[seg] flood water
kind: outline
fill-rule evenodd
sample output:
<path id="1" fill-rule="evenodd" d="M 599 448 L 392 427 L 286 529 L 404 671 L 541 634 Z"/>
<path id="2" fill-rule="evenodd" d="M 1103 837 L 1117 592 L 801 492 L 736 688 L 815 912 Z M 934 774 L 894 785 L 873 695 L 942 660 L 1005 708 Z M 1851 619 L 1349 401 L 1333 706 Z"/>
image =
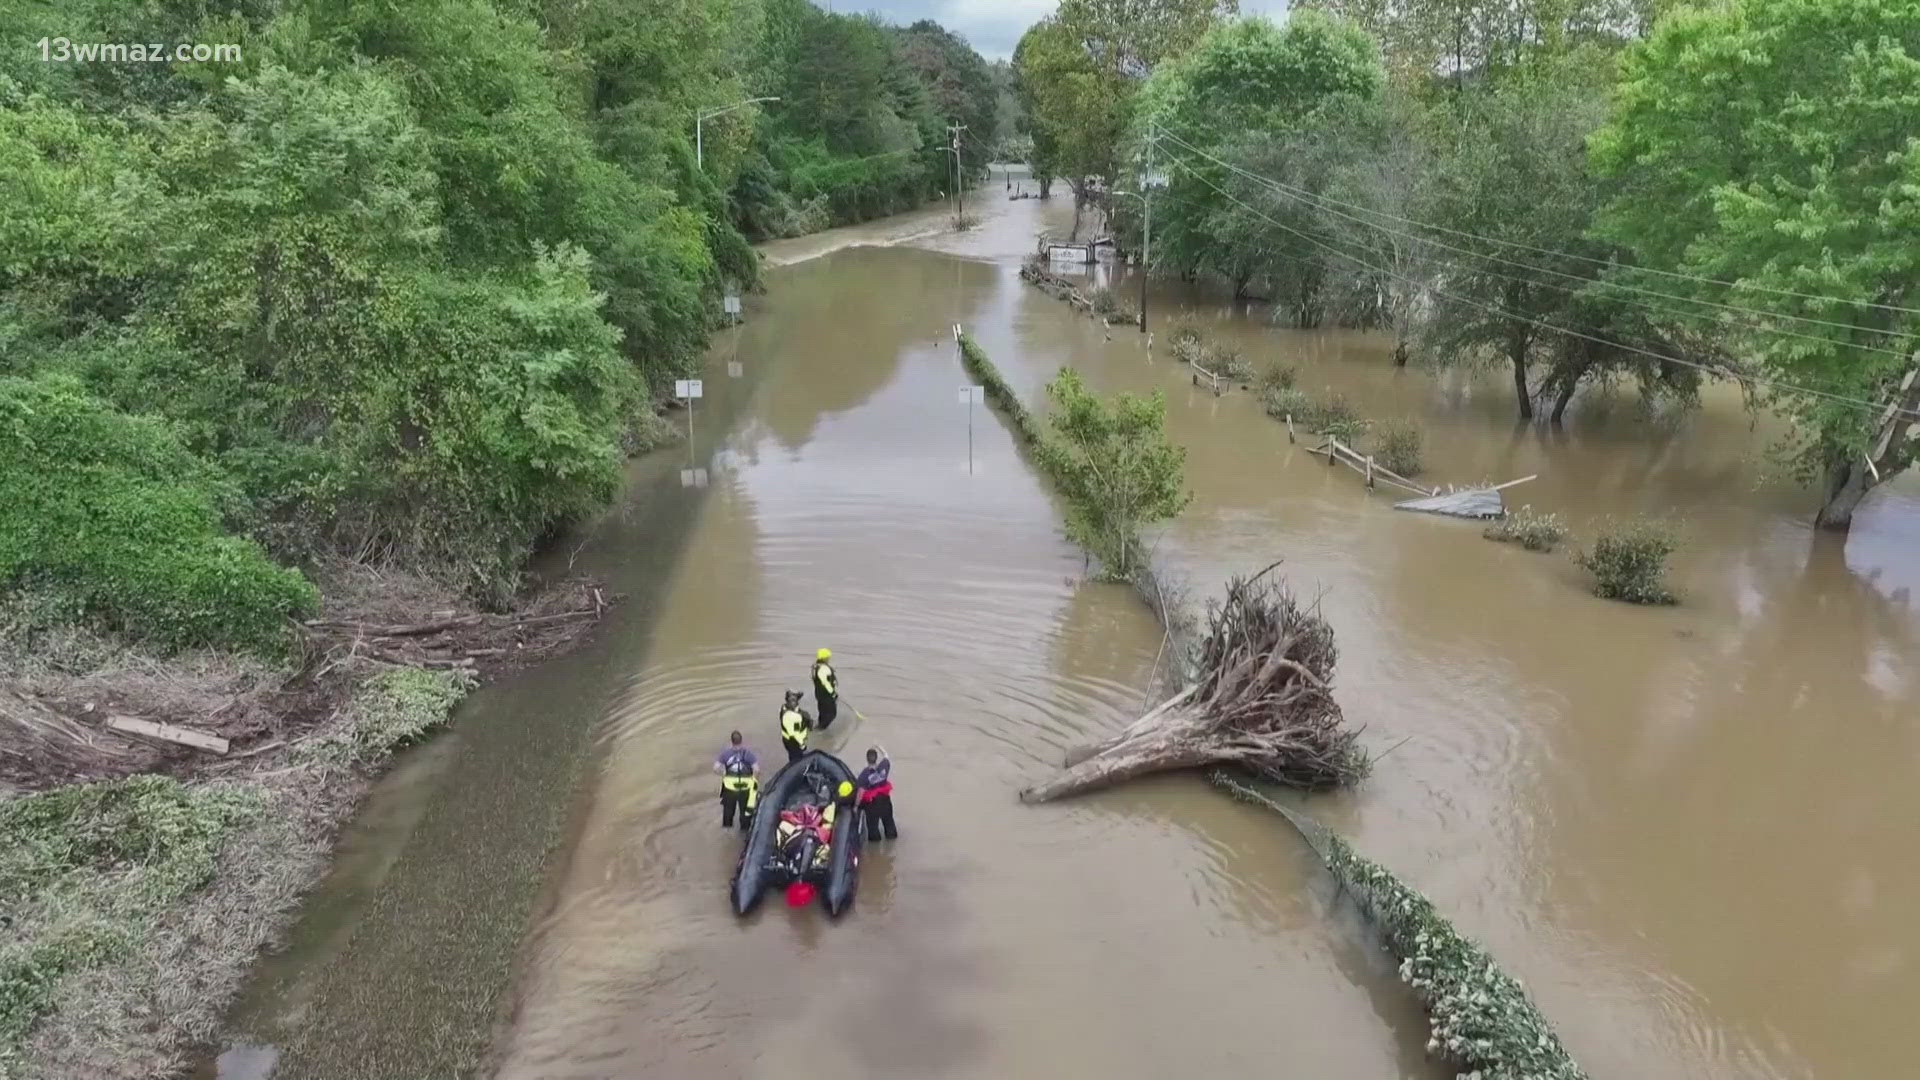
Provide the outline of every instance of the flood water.
<path id="1" fill-rule="evenodd" d="M 1592 599 L 1571 560 L 1484 541 L 1474 524 L 1391 511 L 1391 497 L 1307 455 L 1248 393 L 1204 394 L 1130 329 L 1101 327 L 1015 278 L 1036 229 L 1064 225 L 1067 203 L 994 199 L 979 230 L 930 235 L 939 211 L 769 247 L 768 292 L 714 346 L 690 442 L 639 468 L 629 504 L 598 525 L 579 562 L 637 596 L 586 652 L 475 696 L 444 759 L 368 807 L 390 836 L 378 879 L 331 885 L 315 900 L 304 945 L 243 1008 L 237 1028 L 288 1049 L 275 1076 L 426 1076 L 484 1069 L 504 1078 L 850 1076 L 1157 1076 L 1255 1069 L 1305 1077 L 1439 1077 L 1419 1010 L 1301 842 L 1275 816 L 1226 799 L 1194 777 L 1165 777 L 1046 807 L 1021 806 L 1015 792 L 1057 765 L 1064 751 L 1138 713 L 1160 632 L 1131 592 L 1082 581 L 1083 556 L 1059 536 L 1057 506 L 986 408 L 961 406 L 952 325 L 964 325 L 1030 399 L 1062 363 L 1104 390 L 1164 390 L 1195 498 L 1158 550 L 1201 594 L 1277 558 L 1295 591 L 1318 597 L 1340 643 L 1337 696 L 1383 760 L 1358 790 L 1301 804 L 1428 895 L 1525 983 L 1594 1077 L 1875 1077 L 1912 1071 L 1896 1023 L 1919 1007 L 1920 875 L 1905 848 L 1920 810 L 1920 610 L 1920 486 L 1904 481 L 1873 497 L 1847 540 L 1811 533 L 1812 496 L 1765 474 L 1764 450 L 1778 430 L 1721 394 L 1679 420 L 1639 417 L 1630 396 L 1585 403 L 1561 432 L 1515 424 L 1505 379 L 1399 369 L 1369 335 L 1275 331 L 1253 313 L 1172 289 L 1156 291 L 1154 321 L 1183 306 L 1256 358 L 1298 364 L 1304 389 L 1343 391 L 1367 416 L 1420 421 L 1431 477 L 1445 483 L 1540 475 L 1508 496 L 1563 515 L 1580 535 L 1609 513 L 1674 512 L 1687 523 L 1672 577 L 1684 603 L 1654 610 Z M 721 829 L 710 761 L 735 727 L 774 765 L 779 690 L 801 687 L 817 647 L 832 647 L 846 696 L 839 721 L 814 742 L 852 757 L 876 741 L 893 755 L 901 839 L 868 849 L 856 908 L 838 924 L 778 902 L 740 921 L 724 896 L 739 840 Z M 676 485 L 678 469 L 705 468 L 706 487 Z"/>

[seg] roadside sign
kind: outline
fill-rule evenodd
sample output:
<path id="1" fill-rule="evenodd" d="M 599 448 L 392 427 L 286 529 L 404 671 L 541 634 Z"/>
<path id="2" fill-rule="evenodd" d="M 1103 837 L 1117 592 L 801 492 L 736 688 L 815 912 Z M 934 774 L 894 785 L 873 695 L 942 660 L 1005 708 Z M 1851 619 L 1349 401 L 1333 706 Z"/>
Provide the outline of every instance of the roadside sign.
<path id="1" fill-rule="evenodd" d="M 968 385 L 960 387 L 958 400 L 959 404 L 977 404 L 984 402 L 984 387 L 979 385 Z"/>
<path id="2" fill-rule="evenodd" d="M 724 312 L 731 315 L 739 315 L 742 311 L 740 296 L 730 294 L 724 297 L 723 306 Z"/>
<path id="3" fill-rule="evenodd" d="M 728 364 L 728 373 L 730 377 L 737 378 L 742 377 L 743 373 L 743 364 L 738 361 L 730 361 Z"/>
<path id="4" fill-rule="evenodd" d="M 675 397 L 682 399 L 696 399 L 703 396 L 703 380 L 697 379 L 690 379 L 686 380 L 675 380 Z"/>
<path id="5" fill-rule="evenodd" d="M 704 488 L 708 486 L 709 481 L 708 470 L 703 468 L 680 470 L 681 483 L 683 487 L 693 487 Z"/>

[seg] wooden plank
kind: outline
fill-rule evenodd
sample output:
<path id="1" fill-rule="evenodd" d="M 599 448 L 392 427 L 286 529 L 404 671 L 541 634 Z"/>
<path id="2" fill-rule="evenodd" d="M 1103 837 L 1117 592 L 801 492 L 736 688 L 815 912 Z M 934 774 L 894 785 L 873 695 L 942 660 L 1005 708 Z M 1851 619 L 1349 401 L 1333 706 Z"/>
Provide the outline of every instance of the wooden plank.
<path id="1" fill-rule="evenodd" d="M 1498 491 L 1531 481 L 1538 478 L 1538 474 L 1531 474 L 1527 476 L 1492 487 L 1487 490 Z"/>
<path id="2" fill-rule="evenodd" d="M 229 743 L 227 739 L 176 726 L 123 716 L 111 716 L 105 725 L 111 730 L 155 739 L 224 755 L 228 752 Z"/>

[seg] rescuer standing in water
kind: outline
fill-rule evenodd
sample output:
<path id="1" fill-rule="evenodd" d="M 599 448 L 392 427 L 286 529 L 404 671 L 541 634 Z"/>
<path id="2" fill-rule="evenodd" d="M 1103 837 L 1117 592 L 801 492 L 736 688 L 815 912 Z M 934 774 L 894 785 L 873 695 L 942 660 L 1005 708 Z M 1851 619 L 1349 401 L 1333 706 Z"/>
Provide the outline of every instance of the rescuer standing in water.
<path id="1" fill-rule="evenodd" d="M 858 774 L 859 802 L 865 809 L 867 841 L 876 842 L 882 838 L 882 829 L 887 840 L 897 839 L 897 833 L 891 799 L 890 760 L 881 748 L 875 747 L 866 751 L 867 767 Z"/>
<path id="2" fill-rule="evenodd" d="M 838 690 L 835 671 L 830 664 L 831 649 L 821 647 L 816 653 L 816 661 L 812 668 L 812 680 L 817 712 L 817 727 L 823 731 L 830 726 L 837 715 Z"/>
<path id="3" fill-rule="evenodd" d="M 736 730 L 730 733 L 730 745 L 717 756 L 714 770 L 722 776 L 721 802 L 724 828 L 732 828 L 735 809 L 739 810 L 741 830 L 749 829 L 757 802 L 758 763 L 754 751 L 744 746 L 742 733 Z"/>
<path id="4" fill-rule="evenodd" d="M 779 714 L 779 724 L 783 746 L 787 749 L 789 763 L 798 759 L 805 750 L 806 743 L 813 724 L 812 718 L 799 706 L 803 692 L 790 690 L 785 692 L 785 700 Z"/>

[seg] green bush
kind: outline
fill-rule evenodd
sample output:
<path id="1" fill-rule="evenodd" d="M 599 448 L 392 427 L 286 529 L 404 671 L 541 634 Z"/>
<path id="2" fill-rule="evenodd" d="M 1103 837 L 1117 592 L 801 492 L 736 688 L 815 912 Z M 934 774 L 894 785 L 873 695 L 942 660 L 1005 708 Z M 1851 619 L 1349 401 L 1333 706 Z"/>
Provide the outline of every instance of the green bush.
<path id="1" fill-rule="evenodd" d="M 1270 385 L 1261 390 L 1261 399 L 1263 406 L 1270 416 L 1283 421 L 1291 416 L 1297 424 L 1304 424 L 1315 408 L 1312 398 L 1303 391 L 1291 387 Z"/>
<path id="2" fill-rule="evenodd" d="M 1424 469 L 1422 432 L 1411 421 L 1395 420 L 1381 424 L 1372 434 L 1373 452 L 1376 461 L 1390 470 L 1408 477 L 1417 475 Z"/>
<path id="3" fill-rule="evenodd" d="M 1271 363 L 1262 373 L 1259 382 L 1259 389 L 1263 392 L 1274 390 L 1292 390 L 1297 380 L 1297 369 L 1290 365 L 1280 362 Z"/>
<path id="4" fill-rule="evenodd" d="M 1336 437 L 1350 443 L 1366 431 L 1370 424 L 1358 414 L 1357 409 L 1341 394 L 1336 393 L 1329 398 L 1315 402 L 1308 415 L 1306 422 L 1310 430 Z"/>
<path id="5" fill-rule="evenodd" d="M 1524 506 L 1517 511 L 1508 514 L 1483 530 L 1483 536 L 1494 541 L 1517 543 L 1529 551 L 1549 551 L 1566 538 L 1567 530 L 1556 514 L 1535 512 L 1530 506 Z"/>
<path id="6" fill-rule="evenodd" d="M 1204 335 L 1200 325 L 1190 314 L 1177 318 L 1169 332 L 1169 340 L 1175 347 L 1187 342 L 1197 346 L 1203 341 Z"/>
<path id="7" fill-rule="evenodd" d="M 1253 377 L 1252 363 L 1246 359 L 1239 348 L 1228 343 L 1217 343 L 1205 349 L 1201 365 L 1216 374 L 1237 382 L 1246 382 Z"/>
<path id="8" fill-rule="evenodd" d="M 233 495 L 212 472 L 181 447 L 163 421 L 118 414 L 67 377 L 52 375 L 34 379 L 0 378 L 0 542 L 0 588 L 66 597 L 76 610 L 110 633 L 166 651 L 212 646 L 274 655 L 286 646 L 289 618 L 312 611 L 318 597 L 300 573 L 273 564 L 256 542 L 225 533 L 216 506 Z"/>
<path id="9" fill-rule="evenodd" d="M 1113 313 L 1118 310 L 1120 303 L 1118 299 L 1109 287 L 1103 286 L 1094 290 L 1090 298 L 1091 307 L 1095 314 L 1103 316 Z"/>
<path id="10" fill-rule="evenodd" d="M 1608 522 L 1600 531 L 1591 548 L 1576 553 L 1576 562 L 1595 576 L 1593 590 L 1596 596 L 1642 604 L 1673 604 L 1678 598 L 1663 582 L 1666 559 L 1678 546 L 1678 532 L 1671 524 L 1654 519 L 1641 518 L 1623 522 Z"/>

